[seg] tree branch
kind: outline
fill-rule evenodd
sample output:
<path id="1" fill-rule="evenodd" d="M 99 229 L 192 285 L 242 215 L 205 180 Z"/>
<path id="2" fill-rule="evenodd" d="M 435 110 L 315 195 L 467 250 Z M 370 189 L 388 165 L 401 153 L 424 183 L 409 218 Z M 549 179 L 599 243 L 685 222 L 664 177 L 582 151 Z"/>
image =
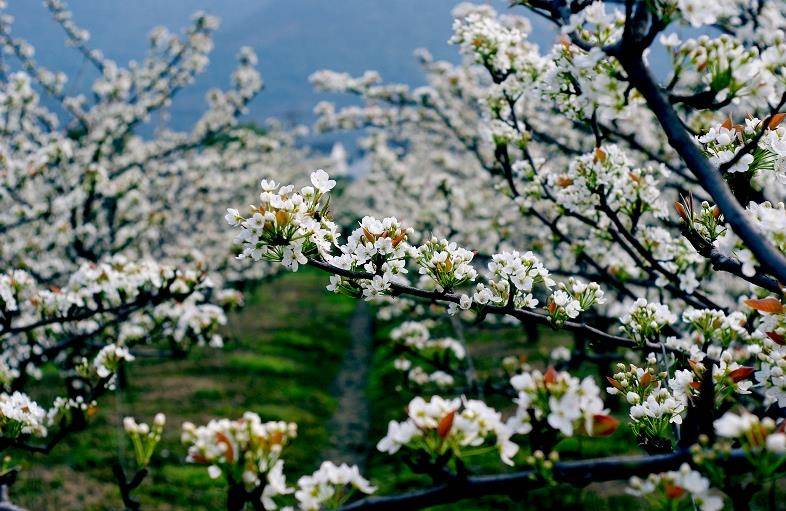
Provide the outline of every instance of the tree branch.
<path id="1" fill-rule="evenodd" d="M 734 231 L 753 253 L 764 268 L 781 282 L 786 282 L 786 259 L 762 234 L 748 217 L 746 211 L 738 202 L 722 178 L 718 169 L 714 167 L 700 151 L 686 131 L 673 107 L 663 95 L 643 61 L 639 49 L 622 45 L 619 51 L 613 55 L 619 59 L 629 78 L 630 83 L 636 87 L 645 99 L 665 132 L 670 144 L 677 152 L 718 206 Z"/>
<path id="2" fill-rule="evenodd" d="M 545 486 L 544 482 L 533 469 L 508 474 L 475 476 L 449 483 L 398 495 L 369 497 L 344 506 L 341 511 L 398 511 L 413 510 L 431 506 L 455 502 L 465 499 L 491 495 L 524 495 L 528 490 Z M 581 486 L 593 482 L 618 480 L 676 469 L 683 463 L 691 461 L 689 450 L 681 450 L 673 453 L 648 456 L 624 456 L 575 461 L 555 462 L 552 475 L 556 481 Z M 727 468 L 733 471 L 743 471 L 750 468 L 744 452 L 738 449 L 732 451 L 726 461 Z"/>

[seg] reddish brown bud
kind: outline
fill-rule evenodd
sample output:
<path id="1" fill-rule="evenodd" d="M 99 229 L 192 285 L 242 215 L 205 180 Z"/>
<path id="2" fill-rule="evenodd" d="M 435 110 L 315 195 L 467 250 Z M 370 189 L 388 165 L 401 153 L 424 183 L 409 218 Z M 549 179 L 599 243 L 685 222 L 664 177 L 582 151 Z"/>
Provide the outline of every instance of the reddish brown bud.
<path id="1" fill-rule="evenodd" d="M 207 460 L 205 456 L 200 453 L 197 452 L 197 453 L 190 455 L 190 459 L 193 463 L 200 464 L 207 464 Z"/>
<path id="2" fill-rule="evenodd" d="M 684 495 L 685 489 L 677 485 L 670 483 L 665 483 L 664 488 L 667 499 L 678 499 Z"/>
<path id="3" fill-rule="evenodd" d="M 557 372 L 554 368 L 553 366 L 550 366 L 544 375 L 544 382 L 547 384 L 551 384 L 555 382 L 556 382 L 557 376 Z"/>
<path id="4" fill-rule="evenodd" d="M 686 211 L 683 205 L 679 202 L 675 202 L 674 204 L 674 208 L 679 216 L 684 220 L 688 221 L 688 216 Z"/>
<path id="5" fill-rule="evenodd" d="M 594 414 L 593 417 L 591 436 L 598 437 L 604 437 L 612 435 L 617 429 L 620 423 L 616 418 L 603 414 Z"/>
<path id="6" fill-rule="evenodd" d="M 618 390 L 624 393 L 624 389 L 618 381 L 611 377 L 607 376 L 606 378 L 610 385 Z"/>
<path id="7" fill-rule="evenodd" d="M 781 335 L 775 332 L 766 332 L 767 336 L 776 343 L 780 345 L 786 345 L 786 339 Z"/>
<path id="8" fill-rule="evenodd" d="M 786 113 L 778 113 L 767 119 L 767 128 L 773 130 L 777 128 L 786 117 Z"/>
<path id="9" fill-rule="evenodd" d="M 744 301 L 745 305 L 761 312 L 779 314 L 783 312 L 784 310 L 783 304 L 777 298 L 771 297 L 760 299 L 749 299 Z"/>
<path id="10" fill-rule="evenodd" d="M 454 420 L 456 411 L 452 410 L 439 421 L 437 428 L 437 432 L 440 438 L 445 438 L 449 433 L 452 427 Z"/>
<path id="11" fill-rule="evenodd" d="M 736 383 L 740 381 L 745 380 L 753 374 L 755 370 L 753 367 L 749 367 L 743 366 L 732 371 L 727 375 L 731 380 Z"/>
<path id="12" fill-rule="evenodd" d="M 224 452 L 224 456 L 228 463 L 234 463 L 234 451 L 232 443 L 226 435 L 222 432 L 216 432 L 216 444 L 223 444 L 226 446 L 226 450 Z"/>

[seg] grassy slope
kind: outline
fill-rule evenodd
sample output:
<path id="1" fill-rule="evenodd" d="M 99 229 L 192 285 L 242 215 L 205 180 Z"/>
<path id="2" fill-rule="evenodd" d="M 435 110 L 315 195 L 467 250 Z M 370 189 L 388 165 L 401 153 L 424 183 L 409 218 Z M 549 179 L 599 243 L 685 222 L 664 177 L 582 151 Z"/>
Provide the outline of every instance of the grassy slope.
<path id="1" fill-rule="evenodd" d="M 120 434 L 120 422 L 125 414 L 148 420 L 160 410 L 168 415 L 167 431 L 158 452 L 153 458 L 151 474 L 137 493 L 145 510 L 212 510 L 224 508 L 222 484 L 208 479 L 205 468 L 184 464 L 185 449 L 179 442 L 179 425 L 186 420 L 199 424 L 216 417 L 238 417 L 245 410 L 256 411 L 266 420 L 280 419 L 298 422 L 299 436 L 287 453 L 287 472 L 292 476 L 313 470 L 327 439 L 324 424 L 336 406 L 329 389 L 348 341 L 346 322 L 355 305 L 353 300 L 324 292 L 324 276 L 306 270 L 261 286 L 253 295 L 247 297 L 248 307 L 231 319 L 227 345 L 223 350 L 197 349 L 184 360 L 159 362 L 137 361 L 129 367 L 129 387 L 105 399 L 89 430 L 73 436 L 46 458 L 34 459 L 23 471 L 12 493 L 14 501 L 32 510 L 85 511 L 122 508 L 109 470 L 126 438 Z M 46 378 L 41 384 L 43 390 L 47 385 Z"/>

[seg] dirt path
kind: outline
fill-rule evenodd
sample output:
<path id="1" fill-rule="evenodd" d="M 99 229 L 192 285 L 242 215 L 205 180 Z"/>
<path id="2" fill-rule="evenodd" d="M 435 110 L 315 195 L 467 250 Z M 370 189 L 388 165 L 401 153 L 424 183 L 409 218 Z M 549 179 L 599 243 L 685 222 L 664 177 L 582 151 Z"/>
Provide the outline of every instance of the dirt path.
<path id="1" fill-rule="evenodd" d="M 344 462 L 357 465 L 363 470 L 368 453 L 369 405 L 366 394 L 367 380 L 373 346 L 372 318 L 367 304 L 361 300 L 350 318 L 349 325 L 351 340 L 332 388 L 332 393 L 337 399 L 337 409 L 327 426 L 330 433 L 330 445 L 323 451 L 323 459 L 339 463 Z"/>

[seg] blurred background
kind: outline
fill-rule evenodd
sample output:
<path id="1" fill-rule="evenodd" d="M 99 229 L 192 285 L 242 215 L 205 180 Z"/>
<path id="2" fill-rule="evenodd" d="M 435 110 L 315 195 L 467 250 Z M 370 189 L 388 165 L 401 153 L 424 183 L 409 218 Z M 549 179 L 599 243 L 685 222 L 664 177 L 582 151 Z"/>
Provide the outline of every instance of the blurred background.
<path id="1" fill-rule="evenodd" d="M 319 100 L 330 99 L 339 105 L 350 100 L 344 95 L 329 96 L 313 92 L 307 76 L 320 69 L 331 69 L 357 75 L 368 69 L 378 70 L 385 81 L 421 85 L 425 82 L 412 52 L 418 48 L 426 48 L 438 59 L 458 61 L 458 52 L 447 43 L 451 33 L 451 11 L 458 2 L 454 0 L 339 0 L 185 0 L 173 1 L 151 0 L 74 0 L 68 3 L 76 22 L 91 33 L 91 46 L 102 49 L 108 57 L 122 64 L 144 56 L 150 29 L 160 25 L 176 32 L 186 25 L 190 16 L 199 9 L 220 18 L 221 24 L 215 35 L 215 46 L 208 71 L 178 95 L 169 111 L 173 128 L 185 129 L 195 121 L 204 107 L 204 94 L 210 87 L 225 86 L 235 65 L 235 54 L 241 46 L 250 46 L 257 52 L 266 89 L 252 101 L 248 119 L 259 122 L 271 116 L 294 123 L 309 123 L 312 119 L 312 109 Z M 42 3 L 34 0 L 10 0 L 7 11 L 15 16 L 14 32 L 37 48 L 37 57 L 44 66 L 77 78 L 70 83 L 66 92 L 86 91 L 94 78 L 94 69 L 85 63 L 81 55 L 63 44 L 63 33 Z M 543 19 L 534 19 L 533 40 L 542 45 L 551 43 L 556 35 Z M 497 0 L 490 3 L 500 10 L 507 9 L 507 2 Z"/>

